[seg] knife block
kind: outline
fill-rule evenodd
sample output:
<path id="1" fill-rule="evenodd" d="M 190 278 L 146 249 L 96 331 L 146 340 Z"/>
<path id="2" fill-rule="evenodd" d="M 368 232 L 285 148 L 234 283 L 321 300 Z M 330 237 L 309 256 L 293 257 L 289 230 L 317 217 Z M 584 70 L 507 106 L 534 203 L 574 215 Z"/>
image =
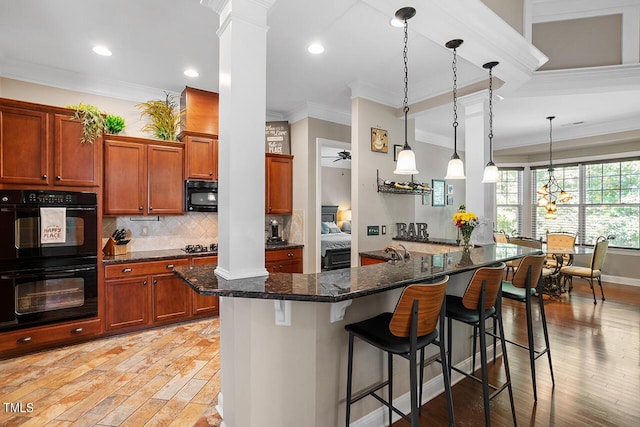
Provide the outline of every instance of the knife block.
<path id="1" fill-rule="evenodd" d="M 110 237 L 106 243 L 102 250 L 103 254 L 107 256 L 112 256 L 123 255 L 129 252 L 130 243 L 119 245 L 117 243 L 114 239 Z"/>

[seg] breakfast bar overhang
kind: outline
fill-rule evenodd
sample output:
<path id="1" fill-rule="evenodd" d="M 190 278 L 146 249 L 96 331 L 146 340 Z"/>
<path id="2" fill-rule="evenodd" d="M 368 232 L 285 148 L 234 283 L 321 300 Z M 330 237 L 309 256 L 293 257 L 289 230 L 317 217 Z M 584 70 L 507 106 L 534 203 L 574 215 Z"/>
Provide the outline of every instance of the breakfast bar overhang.
<path id="1" fill-rule="evenodd" d="M 474 248 L 467 252 L 456 252 L 428 255 L 394 263 L 385 263 L 312 274 L 294 274 L 280 273 L 248 279 L 226 280 L 214 275 L 215 265 L 185 266 L 175 267 L 174 272 L 201 295 L 220 295 L 221 390 L 218 407 L 225 427 L 292 426 L 334 426 L 343 424 L 344 415 L 348 334 L 344 331 L 344 325 L 387 311 L 393 311 L 402 289 L 409 284 L 427 282 L 449 274 L 448 294 L 462 295 L 475 269 L 533 254 L 540 254 L 541 250 L 508 244 L 493 244 Z M 354 391 L 362 390 L 386 378 L 386 363 L 381 352 L 364 345 L 355 345 L 358 363 L 354 367 Z M 352 406 L 352 418 L 355 425 L 381 425 L 386 413 L 375 399 L 364 399 Z M 464 364 L 471 356 L 471 329 L 459 325 L 454 331 L 453 365 Z M 405 366 L 399 366 L 394 377 L 394 400 L 401 409 L 409 409 L 408 382 Z M 426 366 L 424 401 L 429 400 L 442 391 L 442 380 L 437 378 L 440 367 Z M 395 364 L 407 364 L 404 359 L 396 358 Z"/>

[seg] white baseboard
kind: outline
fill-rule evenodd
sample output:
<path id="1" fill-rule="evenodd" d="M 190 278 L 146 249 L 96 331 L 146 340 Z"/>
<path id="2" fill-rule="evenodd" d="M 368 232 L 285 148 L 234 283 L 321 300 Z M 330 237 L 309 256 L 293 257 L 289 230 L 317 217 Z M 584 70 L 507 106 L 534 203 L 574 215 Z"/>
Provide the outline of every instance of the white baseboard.
<path id="1" fill-rule="evenodd" d="M 633 278 L 617 276 L 602 275 L 602 281 L 612 283 L 633 286 L 640 286 L 640 279 L 636 278 Z"/>
<path id="2" fill-rule="evenodd" d="M 388 418 L 388 407 L 382 406 L 350 424 L 351 427 L 377 427 L 389 425 Z M 423 384 L 423 398 L 421 404 L 422 405 L 444 392 L 444 387 L 442 374 L 440 374 Z M 410 413 L 410 392 L 408 392 L 394 399 L 393 405 L 404 413 Z M 465 372 L 469 372 L 472 367 L 472 356 L 455 365 L 457 368 Z M 452 378 L 451 380 L 452 386 L 464 378 L 462 374 L 452 371 Z M 487 347 L 487 355 L 492 357 L 493 345 Z M 476 354 L 476 366 L 478 367 L 480 363 L 480 353 Z M 393 415 L 393 422 L 399 420 L 400 416 L 395 413 Z M 497 356 L 502 356 L 501 347 L 498 346 Z"/>

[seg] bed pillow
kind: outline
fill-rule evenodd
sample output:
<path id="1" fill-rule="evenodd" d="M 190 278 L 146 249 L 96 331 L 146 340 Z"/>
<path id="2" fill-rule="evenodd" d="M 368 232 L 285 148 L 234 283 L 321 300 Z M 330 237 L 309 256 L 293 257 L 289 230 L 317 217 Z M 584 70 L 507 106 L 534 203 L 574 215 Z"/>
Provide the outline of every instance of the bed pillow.
<path id="1" fill-rule="evenodd" d="M 321 222 L 321 234 L 329 234 L 330 231 L 329 226 L 327 222 Z"/>
<path id="2" fill-rule="evenodd" d="M 335 222 L 330 222 L 328 223 L 327 224 L 329 229 L 329 233 L 340 233 L 341 231 L 339 227 L 337 226 Z"/>

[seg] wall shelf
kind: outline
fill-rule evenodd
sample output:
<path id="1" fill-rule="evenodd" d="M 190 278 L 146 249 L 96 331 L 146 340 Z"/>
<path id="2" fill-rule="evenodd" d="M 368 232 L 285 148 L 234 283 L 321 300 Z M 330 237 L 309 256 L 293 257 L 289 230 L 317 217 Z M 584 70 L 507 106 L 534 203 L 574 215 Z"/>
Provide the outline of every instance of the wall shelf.
<path id="1" fill-rule="evenodd" d="M 413 176 L 411 177 L 411 181 L 405 182 L 399 182 L 387 180 L 382 180 L 379 176 L 379 170 L 376 171 L 378 192 L 395 194 L 418 195 L 430 194 L 432 190 L 428 184 L 415 182 L 413 180 Z"/>

